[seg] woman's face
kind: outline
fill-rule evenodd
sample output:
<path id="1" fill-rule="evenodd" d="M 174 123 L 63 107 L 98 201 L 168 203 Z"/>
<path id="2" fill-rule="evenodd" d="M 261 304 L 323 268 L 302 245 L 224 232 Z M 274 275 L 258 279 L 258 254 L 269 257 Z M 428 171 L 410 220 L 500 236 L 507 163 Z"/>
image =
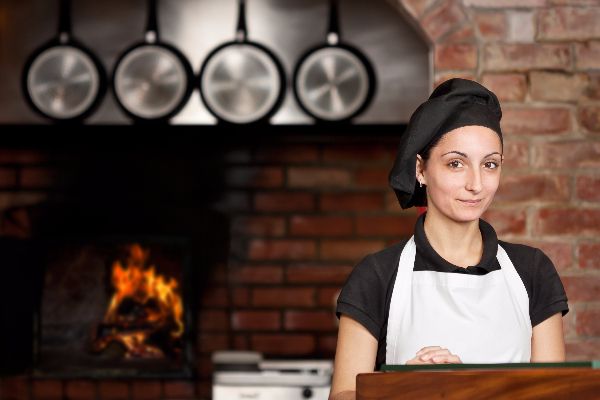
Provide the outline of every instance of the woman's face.
<path id="1" fill-rule="evenodd" d="M 499 185 L 502 160 L 502 151 L 500 138 L 493 130 L 482 126 L 465 126 L 451 131 L 444 135 L 431 150 L 429 159 L 424 163 L 419 155 L 417 162 L 417 177 L 427 188 L 428 212 L 438 212 L 457 222 L 465 222 L 479 219 L 491 203 Z"/>

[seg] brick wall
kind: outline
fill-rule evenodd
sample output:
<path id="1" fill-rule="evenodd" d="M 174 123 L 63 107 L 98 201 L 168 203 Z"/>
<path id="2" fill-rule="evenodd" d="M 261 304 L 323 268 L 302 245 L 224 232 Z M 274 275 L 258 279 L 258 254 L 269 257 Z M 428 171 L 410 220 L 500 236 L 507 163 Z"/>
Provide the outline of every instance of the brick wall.
<path id="1" fill-rule="evenodd" d="M 396 147 L 396 140 L 376 143 L 336 144 L 313 143 L 233 148 L 225 155 L 227 192 L 217 208 L 230 217 L 231 243 L 228 260 L 211 277 L 210 290 L 203 293 L 199 318 L 198 382 L 166 381 L 79 381 L 35 380 L 29 377 L 17 377 L 0 381 L 4 399 L 62 398 L 125 399 L 209 397 L 212 351 L 223 349 L 255 349 L 271 357 L 333 357 L 337 324 L 332 313 L 335 294 L 355 263 L 367 253 L 375 251 L 410 234 L 417 213 L 401 211 L 386 181 Z M 435 82 L 454 76 L 476 79 L 497 93 L 503 105 L 506 161 L 501 189 L 486 218 L 494 225 L 501 239 L 540 246 L 556 264 L 568 292 L 571 311 L 565 319 L 568 359 L 600 359 L 600 148 L 600 2 L 579 0 L 403 0 L 397 4 L 433 44 Z M 39 151 L 0 151 L 0 208 L 36 203 L 60 192 L 60 173 L 48 165 L 47 156 Z M 3 222 L 4 235 L 23 235 L 26 230 L 17 212 L 12 220 Z"/>

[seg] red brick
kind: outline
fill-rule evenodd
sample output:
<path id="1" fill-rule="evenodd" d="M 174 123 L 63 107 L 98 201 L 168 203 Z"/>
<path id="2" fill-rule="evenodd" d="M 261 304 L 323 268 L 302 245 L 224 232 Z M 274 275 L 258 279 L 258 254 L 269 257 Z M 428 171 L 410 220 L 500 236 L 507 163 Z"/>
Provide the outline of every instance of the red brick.
<path id="1" fill-rule="evenodd" d="M 55 168 L 28 167 L 21 170 L 20 179 L 20 184 L 22 188 L 50 188 L 56 186 L 62 186 L 66 181 L 66 171 L 60 171 Z"/>
<path id="2" fill-rule="evenodd" d="M 407 12 L 415 19 L 417 19 L 423 15 L 428 8 L 436 2 L 436 0 L 401 0 L 402 5 Z"/>
<path id="3" fill-rule="evenodd" d="M 497 235 L 501 237 L 505 235 L 521 235 L 525 234 L 526 226 L 526 215 L 524 210 L 514 209 L 495 209 L 489 209 L 483 214 L 483 219 L 489 222 L 493 226 L 496 231 Z"/>
<path id="4" fill-rule="evenodd" d="M 4 377 L 0 378 L 0 397 L 4 400 L 29 400 L 29 389 L 31 385 L 27 377 L 23 376 L 13 376 L 9 377 Z"/>
<path id="5" fill-rule="evenodd" d="M 600 73 L 587 73 L 586 75 L 589 79 L 588 84 L 584 91 L 582 95 L 584 99 L 593 100 L 600 100 Z"/>
<path id="6" fill-rule="evenodd" d="M 354 193 L 347 192 L 345 193 L 327 193 L 321 194 L 319 208 L 323 211 L 361 211 L 359 212 L 382 210 L 384 207 L 384 195 L 378 192 Z"/>
<path id="7" fill-rule="evenodd" d="M 202 307 L 227 307 L 229 304 L 228 293 L 227 288 L 223 287 L 213 287 L 215 286 L 205 288 L 202 293 L 200 302 Z"/>
<path id="8" fill-rule="evenodd" d="M 589 77 L 585 74 L 580 73 L 576 74 L 571 74 L 559 72 L 535 71 L 530 73 L 530 90 L 531 98 L 535 100 L 570 102 L 575 102 L 579 101 L 589 85 Z"/>
<path id="9" fill-rule="evenodd" d="M 600 167 L 600 141 L 582 140 L 576 140 L 578 141 L 537 143 L 533 149 L 532 160 L 532 165 L 537 168 L 567 168 L 571 171 L 576 168 L 596 168 Z"/>
<path id="10" fill-rule="evenodd" d="M 209 353 L 220 350 L 225 350 L 229 349 L 229 336 L 226 334 L 215 334 L 213 333 L 209 334 L 207 333 L 198 335 L 198 339 L 200 352 L 205 353 Z"/>
<path id="11" fill-rule="evenodd" d="M 254 198 L 254 206 L 257 211 L 313 211 L 315 206 L 314 196 L 309 193 L 293 192 L 285 191 L 287 192 L 269 192 L 257 193 Z"/>
<path id="12" fill-rule="evenodd" d="M 504 158 L 503 168 L 507 170 L 515 170 L 519 168 L 527 167 L 529 163 L 529 143 L 525 142 L 516 141 L 508 140 L 504 140 L 504 147 L 503 152 L 505 159 Z"/>
<path id="13" fill-rule="evenodd" d="M 425 14 L 421 20 L 421 26 L 425 31 L 430 39 L 434 42 L 438 42 L 445 35 L 457 27 L 461 25 L 466 18 L 465 14 L 458 2 L 450 0 L 444 0 L 437 4 L 429 11 Z"/>
<path id="14" fill-rule="evenodd" d="M 317 284 L 328 283 L 344 283 L 352 269 L 352 266 L 346 265 L 307 265 L 303 266 L 288 266 L 286 280 L 291 283 L 313 283 Z"/>
<path id="15" fill-rule="evenodd" d="M 232 289 L 232 302 L 234 306 L 239 307 L 245 307 L 249 305 L 250 303 L 250 290 L 247 288 L 245 288 L 241 287 L 243 288 L 236 288 Z"/>
<path id="16" fill-rule="evenodd" d="M 319 288 L 317 295 L 318 299 L 318 306 L 329 307 L 333 311 L 335 310 L 337 303 L 337 299 L 339 295 L 341 288 L 339 287 L 330 287 L 326 288 Z"/>
<path id="17" fill-rule="evenodd" d="M 281 329 L 281 317 L 279 311 L 234 311 L 231 317 L 232 328 L 237 331 L 241 330 L 260 331 L 276 331 Z"/>
<path id="18" fill-rule="evenodd" d="M 523 136 L 521 135 L 556 135 L 568 133 L 571 129 L 570 113 L 568 108 L 564 107 L 521 107 L 517 108 L 513 107 L 503 107 L 503 116 L 501 122 L 501 128 L 504 134 Z"/>
<path id="19" fill-rule="evenodd" d="M 279 237 L 285 235 L 285 220 L 283 217 L 261 216 L 249 216 L 245 217 L 235 217 L 232 224 L 232 234 L 255 236 Z"/>
<path id="20" fill-rule="evenodd" d="M 454 78 L 459 78 L 477 81 L 477 77 L 471 72 L 459 71 L 443 71 L 441 72 L 436 72 L 434 76 L 434 88 L 438 86 L 447 80 Z"/>
<path id="21" fill-rule="evenodd" d="M 254 260 L 296 260 L 313 259 L 316 255 L 316 243 L 312 240 L 301 240 L 303 239 L 291 240 L 287 239 L 275 240 L 256 239 L 249 241 L 248 258 Z"/>
<path id="22" fill-rule="evenodd" d="M 318 345 L 319 353 L 323 354 L 323 357 L 333 358 L 335 356 L 337 341 L 337 335 L 325 335 L 323 336 L 319 336 L 318 341 Z"/>
<path id="23" fill-rule="evenodd" d="M 370 166 L 375 163 L 387 164 L 390 160 L 389 146 L 386 146 L 382 144 L 370 144 L 338 144 L 325 146 L 323 149 L 322 161 L 326 163 L 362 164 L 367 162 Z"/>
<path id="24" fill-rule="evenodd" d="M 475 31 L 471 23 L 467 22 L 462 24 L 464 25 L 459 28 L 445 38 L 445 43 L 475 43 L 476 39 Z"/>
<path id="25" fill-rule="evenodd" d="M 586 42 L 580 43 L 575 43 L 575 64 L 576 68 L 581 70 L 592 69 L 596 69 L 600 68 L 600 41 L 590 41 Z"/>
<path id="26" fill-rule="evenodd" d="M 49 155 L 37 150 L 6 149 L 0 149 L 0 164 L 38 164 L 46 162 L 49 160 Z"/>
<path id="27" fill-rule="evenodd" d="M 560 277 L 565 288 L 566 293 L 570 303 L 597 301 L 600 296 L 600 277 L 593 275 L 584 275 L 580 276 L 566 276 Z"/>
<path id="28" fill-rule="evenodd" d="M 13 188 L 16 186 L 17 182 L 17 177 L 16 170 L 12 168 L 0 168 L 0 188 Z"/>
<path id="29" fill-rule="evenodd" d="M 107 399 L 114 400 L 129 400 L 130 396 L 130 386 L 127 382 L 111 381 L 100 381 L 98 389 L 99 398 L 103 400 Z"/>
<path id="30" fill-rule="evenodd" d="M 482 77 L 482 84 L 497 95 L 498 99 L 502 102 L 506 101 L 517 102 L 523 102 L 527 92 L 527 82 L 525 74 L 509 73 L 504 74 L 498 73 L 494 74 L 484 74 Z"/>
<path id="31" fill-rule="evenodd" d="M 587 132 L 595 133 L 596 134 L 600 133 L 600 106 L 594 105 L 581 105 L 578 110 L 578 120 L 581 126 L 584 127 Z"/>
<path id="32" fill-rule="evenodd" d="M 538 14 L 537 40 L 575 40 L 579 41 L 600 38 L 600 24 L 597 23 L 600 19 L 600 7 L 554 7 L 541 9 Z"/>
<path id="33" fill-rule="evenodd" d="M 252 305 L 260 307 L 272 307 L 276 308 L 295 307 L 311 307 L 315 305 L 315 289 L 308 287 L 281 287 L 277 288 L 257 288 L 252 290 Z"/>
<path id="34" fill-rule="evenodd" d="M 364 168 L 358 168 L 355 172 L 355 181 L 358 187 L 363 187 L 388 189 L 388 177 L 390 170 L 389 166 L 384 168 L 374 168 L 370 167 Z"/>
<path id="35" fill-rule="evenodd" d="M 189 399 L 194 399 L 196 395 L 195 390 L 195 385 L 193 382 L 181 381 L 164 381 L 164 393 L 166 398 Z"/>
<path id="36" fill-rule="evenodd" d="M 234 349 L 237 350 L 243 350 L 241 351 L 251 350 L 249 344 L 249 338 L 245 335 L 235 335 L 234 338 Z"/>
<path id="37" fill-rule="evenodd" d="M 499 189 L 495 197 L 496 202 L 535 202 L 535 203 L 552 201 L 557 202 L 561 202 L 568 201 L 570 197 L 570 190 L 569 177 L 560 175 L 503 175 L 501 181 Z"/>
<path id="38" fill-rule="evenodd" d="M 329 311 L 287 311 L 284 316 L 285 320 L 285 329 L 291 331 L 333 331 L 337 329 L 336 318 L 333 312 Z"/>
<path id="39" fill-rule="evenodd" d="M 450 70 L 456 70 L 475 69 L 477 66 L 477 46 L 473 44 L 457 43 L 452 43 L 448 44 L 435 45 L 435 63 L 436 69 L 441 70 L 447 69 Z"/>
<path id="40" fill-rule="evenodd" d="M 585 340 L 570 341 L 566 343 L 566 361 L 584 361 L 595 360 L 600 358 L 600 339 L 589 339 Z"/>
<path id="41" fill-rule="evenodd" d="M 96 400 L 96 384 L 91 381 L 77 381 L 70 381 L 66 383 L 66 397 L 70 400 L 79 400 L 77 399 L 86 400 Z"/>
<path id="42" fill-rule="evenodd" d="M 134 381 L 132 384 L 132 400 L 158 400 L 162 398 L 162 388 L 161 383 L 157 381 L 145 380 L 138 381 Z"/>
<path id="43" fill-rule="evenodd" d="M 253 284 L 262 283 L 266 284 L 273 283 L 281 283 L 283 280 L 283 266 L 265 265 L 266 266 L 257 265 L 246 265 L 239 267 L 232 267 L 230 270 L 230 282 L 245 284 Z"/>
<path id="44" fill-rule="evenodd" d="M 579 243 L 578 249 L 579 263 L 580 268 L 594 270 L 600 269 L 600 243 L 589 242 Z"/>
<path id="45" fill-rule="evenodd" d="M 312 188 L 335 187 L 347 187 L 351 185 L 352 181 L 352 174 L 348 169 L 331 167 L 289 167 L 287 173 L 287 186 L 294 188 Z"/>
<path id="46" fill-rule="evenodd" d="M 474 20 L 480 37 L 485 40 L 500 40 L 506 37 L 507 27 L 506 14 L 503 12 L 479 12 L 475 13 Z"/>
<path id="47" fill-rule="evenodd" d="M 518 242 L 538 248 L 548 256 L 559 272 L 561 272 L 569 269 L 574 265 L 573 256 L 573 248 L 570 243 L 562 242 L 555 242 L 531 240 L 521 240 Z"/>
<path id="48" fill-rule="evenodd" d="M 553 5 L 564 6 L 573 6 L 577 5 L 588 6 L 595 6 L 600 5 L 600 0 L 547 0 L 549 6 L 555 6 Z"/>
<path id="49" fill-rule="evenodd" d="M 301 163 L 314 162 L 318 161 L 319 156 L 318 147 L 315 145 L 286 145 L 284 146 L 260 146 L 256 151 L 254 158 L 256 161 L 263 162 L 273 162 L 285 164 L 292 163 Z"/>
<path id="50" fill-rule="evenodd" d="M 394 216 L 387 215 L 383 216 L 361 216 L 357 217 L 357 234 L 361 236 L 395 236 L 408 237 L 412 236 L 417 217 L 416 215 L 408 215 Z"/>
<path id="51" fill-rule="evenodd" d="M 534 219 L 534 234 L 543 235 L 573 235 L 584 236 L 588 235 L 595 236 L 600 235 L 600 209 L 587 209 L 575 208 L 567 209 L 564 208 L 560 209 L 539 209 Z"/>
<path id="52" fill-rule="evenodd" d="M 278 167 L 233 167 L 227 169 L 225 172 L 225 181 L 228 187 L 268 188 L 281 187 L 283 184 L 283 169 Z"/>
<path id="53" fill-rule="evenodd" d="M 316 349 L 316 341 L 313 335 L 291 334 L 256 334 L 258 335 L 253 335 L 251 340 L 252 348 L 256 351 L 263 352 L 265 356 L 274 355 L 298 356 L 305 355 L 309 355 L 314 353 Z"/>
<path id="54" fill-rule="evenodd" d="M 546 69 L 569 70 L 571 66 L 571 51 L 569 45 L 565 44 L 531 44 L 527 43 L 521 44 L 503 44 L 491 43 L 484 46 L 483 59 L 483 63 L 485 71 L 526 71 L 534 69 Z"/>
<path id="55" fill-rule="evenodd" d="M 229 316 L 227 312 L 219 310 L 203 310 L 199 312 L 198 326 L 200 331 L 205 332 L 220 332 L 227 331 L 229 327 Z"/>
<path id="56" fill-rule="evenodd" d="M 214 370 L 212 361 L 212 357 L 209 355 L 206 355 L 197 357 L 197 368 L 199 378 L 211 378 Z"/>
<path id="57" fill-rule="evenodd" d="M 593 176 L 583 175 L 577 177 L 576 184 L 576 192 L 578 198 L 585 201 L 600 202 L 600 176 Z"/>
<path id="58" fill-rule="evenodd" d="M 577 310 L 577 320 L 576 324 L 577 334 L 581 336 L 600 336 L 600 309 L 587 309 L 583 310 Z"/>
<path id="59" fill-rule="evenodd" d="M 290 235 L 295 236 L 347 236 L 353 234 L 353 221 L 350 217 L 336 216 L 322 216 L 296 215 L 290 219 Z"/>
<path id="60" fill-rule="evenodd" d="M 354 262 L 358 261 L 367 255 L 382 250 L 386 244 L 381 240 L 323 240 L 321 244 L 321 259 L 326 260 L 342 260 Z"/>
<path id="61" fill-rule="evenodd" d="M 33 382 L 32 391 L 32 398 L 36 400 L 53 400 L 62 399 L 64 394 L 63 391 L 63 382 L 58 380 L 37 380 Z"/>
<path id="62" fill-rule="evenodd" d="M 516 8 L 531 8 L 542 7 L 546 6 L 546 0 L 463 0 L 464 5 L 468 7 L 487 8 L 493 9 Z"/>

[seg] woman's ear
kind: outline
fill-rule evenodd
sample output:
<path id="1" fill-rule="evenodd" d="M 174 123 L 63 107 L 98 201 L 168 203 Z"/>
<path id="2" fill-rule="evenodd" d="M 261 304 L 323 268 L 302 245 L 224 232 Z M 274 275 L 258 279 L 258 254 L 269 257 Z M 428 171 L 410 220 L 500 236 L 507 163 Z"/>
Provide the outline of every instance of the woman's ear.
<path id="1" fill-rule="evenodd" d="M 424 175 L 425 163 L 421 156 L 417 154 L 416 165 L 416 178 L 420 185 L 426 185 L 426 181 Z"/>

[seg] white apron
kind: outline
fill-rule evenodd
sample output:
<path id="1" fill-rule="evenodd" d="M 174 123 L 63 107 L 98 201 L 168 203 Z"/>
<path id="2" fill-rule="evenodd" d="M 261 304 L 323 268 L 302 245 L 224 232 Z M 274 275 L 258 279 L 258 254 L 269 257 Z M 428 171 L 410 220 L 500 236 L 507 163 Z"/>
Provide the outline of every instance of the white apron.
<path id="1" fill-rule="evenodd" d="M 504 249 L 498 244 L 497 256 L 501 269 L 480 275 L 426 271 L 413 271 L 416 251 L 414 235 L 406 244 L 401 255 L 392 294 L 389 313 L 387 333 L 386 364 L 404 364 L 415 356 L 420 349 L 429 346 L 441 346 L 458 356 L 463 363 L 495 363 L 530 362 L 532 329 L 529 314 L 529 301 L 525 286 Z"/>

